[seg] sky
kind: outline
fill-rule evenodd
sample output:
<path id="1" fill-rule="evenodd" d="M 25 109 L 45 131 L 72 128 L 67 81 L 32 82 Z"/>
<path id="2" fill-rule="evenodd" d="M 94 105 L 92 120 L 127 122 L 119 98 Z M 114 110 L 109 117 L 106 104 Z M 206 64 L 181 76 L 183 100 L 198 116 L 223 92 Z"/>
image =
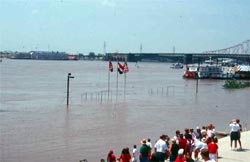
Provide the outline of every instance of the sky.
<path id="1" fill-rule="evenodd" d="M 34 50 L 45 51 L 62 51 L 74 54 L 79 53 L 88 54 L 89 52 L 102 53 L 108 52 L 133 53 L 143 52 L 146 53 L 166 53 L 173 52 L 195 53 L 226 48 L 241 43 L 246 40 L 250 39 L 250 0 L 0 0 L 0 51 L 30 51 Z"/>

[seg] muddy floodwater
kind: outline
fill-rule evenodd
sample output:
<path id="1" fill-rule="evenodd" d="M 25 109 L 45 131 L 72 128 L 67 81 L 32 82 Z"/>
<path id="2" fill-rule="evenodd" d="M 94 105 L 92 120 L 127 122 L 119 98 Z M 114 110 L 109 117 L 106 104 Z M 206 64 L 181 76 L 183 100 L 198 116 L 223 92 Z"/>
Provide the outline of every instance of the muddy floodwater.
<path id="1" fill-rule="evenodd" d="M 186 79 L 181 78 L 185 69 L 170 69 L 171 63 L 154 63 L 144 62 L 134 63 L 128 62 L 129 72 L 125 75 L 118 75 L 118 82 L 116 72 L 110 73 L 110 93 L 108 93 L 108 63 L 103 61 L 49 61 L 4 59 L 0 64 L 1 73 L 0 90 L 0 148 L 0 162 L 76 162 L 82 159 L 86 159 L 90 162 L 98 162 L 102 158 L 106 158 L 109 149 L 113 149 L 115 154 L 119 155 L 123 147 L 130 147 L 130 153 L 134 144 L 140 145 L 141 138 L 151 138 L 153 144 L 162 133 L 173 136 L 176 129 L 193 128 L 211 123 L 220 131 L 229 131 L 228 122 L 233 118 L 240 118 L 243 126 L 249 128 L 250 120 L 250 88 L 231 90 L 223 89 L 224 80 L 198 80 Z M 66 106 L 67 78 L 69 72 L 75 77 L 70 79 L 69 102 L 69 107 Z M 116 63 L 112 62 L 115 69 Z"/>

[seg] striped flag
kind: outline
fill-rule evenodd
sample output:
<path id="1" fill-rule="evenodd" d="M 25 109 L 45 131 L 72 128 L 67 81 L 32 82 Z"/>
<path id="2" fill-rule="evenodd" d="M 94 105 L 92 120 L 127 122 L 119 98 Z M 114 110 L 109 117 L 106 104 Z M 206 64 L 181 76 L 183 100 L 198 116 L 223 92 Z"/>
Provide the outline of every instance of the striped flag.
<path id="1" fill-rule="evenodd" d="M 127 65 L 127 62 L 125 62 L 123 66 L 124 67 L 123 72 L 125 73 L 129 72 L 129 69 Z"/>
<path id="2" fill-rule="evenodd" d="M 124 70 L 124 66 L 119 62 L 117 62 L 117 69 L 119 73 L 119 74 L 123 74 Z"/>
<path id="3" fill-rule="evenodd" d="M 119 68 L 123 71 L 124 70 L 124 66 L 119 62 L 117 64 L 118 68 Z"/>

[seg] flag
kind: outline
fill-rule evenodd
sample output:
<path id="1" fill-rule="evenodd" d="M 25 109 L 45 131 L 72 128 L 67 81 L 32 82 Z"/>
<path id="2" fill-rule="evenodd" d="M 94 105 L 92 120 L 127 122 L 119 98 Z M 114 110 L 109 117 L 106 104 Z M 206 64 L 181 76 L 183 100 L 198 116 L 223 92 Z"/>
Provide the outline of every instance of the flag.
<path id="1" fill-rule="evenodd" d="M 123 74 L 124 68 L 122 64 L 119 63 L 121 62 L 117 62 L 117 69 L 119 73 L 119 74 Z"/>
<path id="2" fill-rule="evenodd" d="M 117 69 L 119 74 L 123 74 L 123 71 L 118 67 Z"/>
<path id="3" fill-rule="evenodd" d="M 111 61 L 109 61 L 109 71 L 112 72 L 113 72 L 113 66 Z"/>
<path id="4" fill-rule="evenodd" d="M 129 69 L 127 65 L 127 62 L 125 62 L 123 66 L 124 68 L 123 72 L 125 73 L 129 72 Z"/>
<path id="5" fill-rule="evenodd" d="M 118 68 L 119 68 L 123 71 L 124 70 L 124 66 L 119 62 L 117 64 Z"/>

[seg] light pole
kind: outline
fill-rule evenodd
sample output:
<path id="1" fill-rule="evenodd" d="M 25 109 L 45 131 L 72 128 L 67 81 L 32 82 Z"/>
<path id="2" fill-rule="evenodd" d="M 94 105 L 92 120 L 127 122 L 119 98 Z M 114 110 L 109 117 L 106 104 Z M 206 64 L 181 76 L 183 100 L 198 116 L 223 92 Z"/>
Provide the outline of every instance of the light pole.
<path id="1" fill-rule="evenodd" d="M 74 78 L 74 76 L 71 76 L 71 73 L 68 73 L 67 82 L 67 107 L 69 104 L 69 80 L 70 78 Z"/>

